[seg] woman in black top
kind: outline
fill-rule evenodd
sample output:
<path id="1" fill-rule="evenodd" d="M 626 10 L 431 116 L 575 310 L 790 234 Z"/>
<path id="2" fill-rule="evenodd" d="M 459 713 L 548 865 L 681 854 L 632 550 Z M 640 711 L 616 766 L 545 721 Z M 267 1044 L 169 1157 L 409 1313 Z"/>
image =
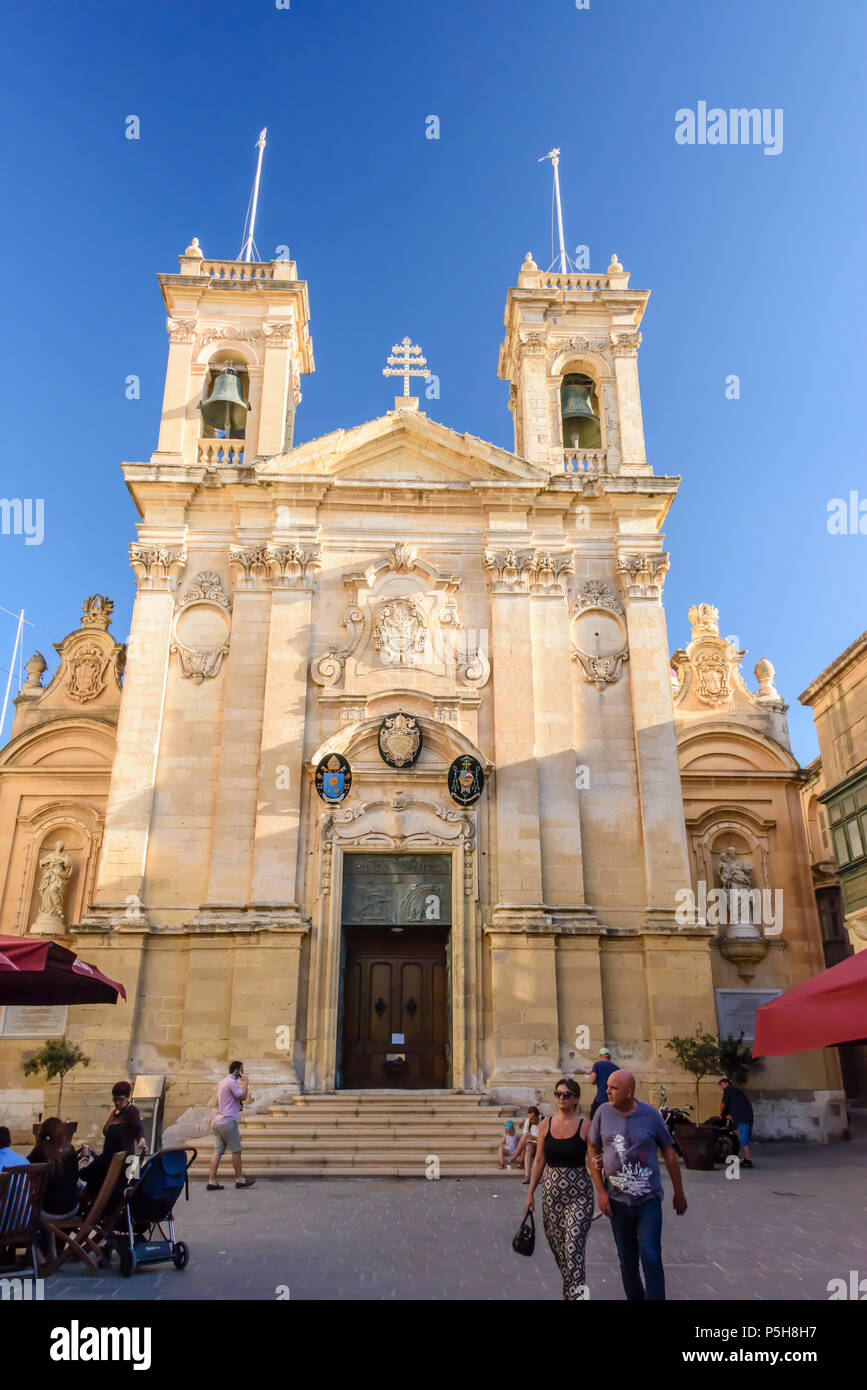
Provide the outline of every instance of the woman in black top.
<path id="1" fill-rule="evenodd" d="M 43 1224 L 77 1215 L 78 1207 L 78 1163 L 76 1153 L 67 1140 L 65 1122 L 55 1116 L 43 1122 L 38 1133 L 35 1146 L 28 1156 L 28 1162 L 35 1164 L 48 1163 L 49 1173 L 40 1216 Z M 49 1232 L 47 1238 L 49 1256 L 52 1261 L 56 1258 L 56 1244 L 53 1234 Z"/>
<path id="2" fill-rule="evenodd" d="M 534 1193 L 539 1181 L 543 1180 L 543 1223 L 546 1237 L 563 1278 L 563 1298 L 570 1302 L 585 1298 L 585 1244 L 594 1209 L 593 1184 L 586 1165 L 588 1122 L 577 1110 L 581 1087 L 573 1080 L 562 1078 L 555 1087 L 557 1114 L 542 1122 L 526 1205 L 526 1211 L 534 1209 Z"/>

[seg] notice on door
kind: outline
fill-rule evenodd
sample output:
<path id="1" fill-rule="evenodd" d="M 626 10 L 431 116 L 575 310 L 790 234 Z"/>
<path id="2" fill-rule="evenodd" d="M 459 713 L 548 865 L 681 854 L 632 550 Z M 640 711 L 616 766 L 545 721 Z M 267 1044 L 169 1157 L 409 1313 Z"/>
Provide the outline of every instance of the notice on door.
<path id="1" fill-rule="evenodd" d="M 391 1036 L 391 1042 L 392 1046 L 398 1045 L 401 1046 L 405 1045 L 405 1035 L 402 1033 L 393 1033 Z"/>

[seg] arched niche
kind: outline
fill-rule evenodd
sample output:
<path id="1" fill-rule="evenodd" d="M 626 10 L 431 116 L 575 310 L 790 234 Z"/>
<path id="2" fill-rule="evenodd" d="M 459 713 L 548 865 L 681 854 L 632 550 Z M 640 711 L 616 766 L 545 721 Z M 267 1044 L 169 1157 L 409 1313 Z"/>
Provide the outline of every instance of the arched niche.
<path id="1" fill-rule="evenodd" d="M 562 393 L 565 380 L 571 376 L 586 377 L 592 384 L 591 405 L 599 420 L 600 442 L 594 448 L 606 451 L 617 444 L 617 402 L 614 376 L 608 363 L 601 353 L 567 349 L 555 355 L 549 378 L 549 388 L 552 417 L 556 422 L 557 440 L 564 451 L 584 452 L 576 446 L 570 446 L 564 435 L 562 412 Z"/>
<path id="2" fill-rule="evenodd" d="M 101 834 L 101 821 L 93 807 L 55 803 L 43 807 L 21 824 L 28 837 L 19 910 L 19 930 L 24 934 L 32 929 L 42 909 L 42 886 L 45 874 L 44 860 L 61 846 L 71 862 L 71 873 L 62 892 L 63 921 L 66 931 L 80 921 L 92 894 Z"/>

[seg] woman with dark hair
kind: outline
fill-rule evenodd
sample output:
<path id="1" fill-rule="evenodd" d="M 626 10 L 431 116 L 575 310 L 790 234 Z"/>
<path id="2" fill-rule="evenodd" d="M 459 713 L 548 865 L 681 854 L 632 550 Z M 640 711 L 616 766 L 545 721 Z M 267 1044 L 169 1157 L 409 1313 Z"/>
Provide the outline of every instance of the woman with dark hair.
<path id="1" fill-rule="evenodd" d="M 45 1227 L 50 1222 L 76 1216 L 78 1211 L 78 1160 L 74 1150 L 68 1141 L 65 1122 L 58 1117 L 51 1117 L 43 1122 L 38 1132 L 36 1143 L 28 1156 L 28 1162 L 32 1164 L 48 1163 L 49 1171 L 40 1218 Z M 56 1260 L 56 1242 L 53 1234 L 48 1230 L 46 1238 L 50 1261 Z"/>
<path id="2" fill-rule="evenodd" d="M 585 1298 L 585 1244 L 594 1209 L 593 1184 L 586 1165 L 588 1122 L 579 1112 L 580 1087 L 574 1080 L 561 1078 L 555 1086 L 556 1113 L 541 1124 L 525 1211 L 534 1210 L 534 1191 L 543 1179 L 543 1222 L 545 1234 L 563 1278 L 563 1298 L 570 1302 Z"/>
<path id="3" fill-rule="evenodd" d="M 123 1120 L 141 1124 L 140 1111 L 130 1102 L 131 1088 L 129 1081 L 121 1081 L 114 1084 L 112 1091 L 112 1098 L 113 1106 L 103 1127 L 103 1135 L 107 1137 L 110 1127 Z"/>

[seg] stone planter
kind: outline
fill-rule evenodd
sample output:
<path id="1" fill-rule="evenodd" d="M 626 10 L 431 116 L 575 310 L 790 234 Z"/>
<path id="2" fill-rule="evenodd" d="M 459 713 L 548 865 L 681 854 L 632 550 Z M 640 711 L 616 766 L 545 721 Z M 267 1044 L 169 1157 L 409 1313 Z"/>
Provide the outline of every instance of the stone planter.
<path id="1" fill-rule="evenodd" d="M 712 1170 L 714 1166 L 714 1156 L 717 1133 L 712 1127 L 704 1125 L 676 1126 L 677 1140 L 683 1155 L 685 1168 L 695 1170 Z"/>

